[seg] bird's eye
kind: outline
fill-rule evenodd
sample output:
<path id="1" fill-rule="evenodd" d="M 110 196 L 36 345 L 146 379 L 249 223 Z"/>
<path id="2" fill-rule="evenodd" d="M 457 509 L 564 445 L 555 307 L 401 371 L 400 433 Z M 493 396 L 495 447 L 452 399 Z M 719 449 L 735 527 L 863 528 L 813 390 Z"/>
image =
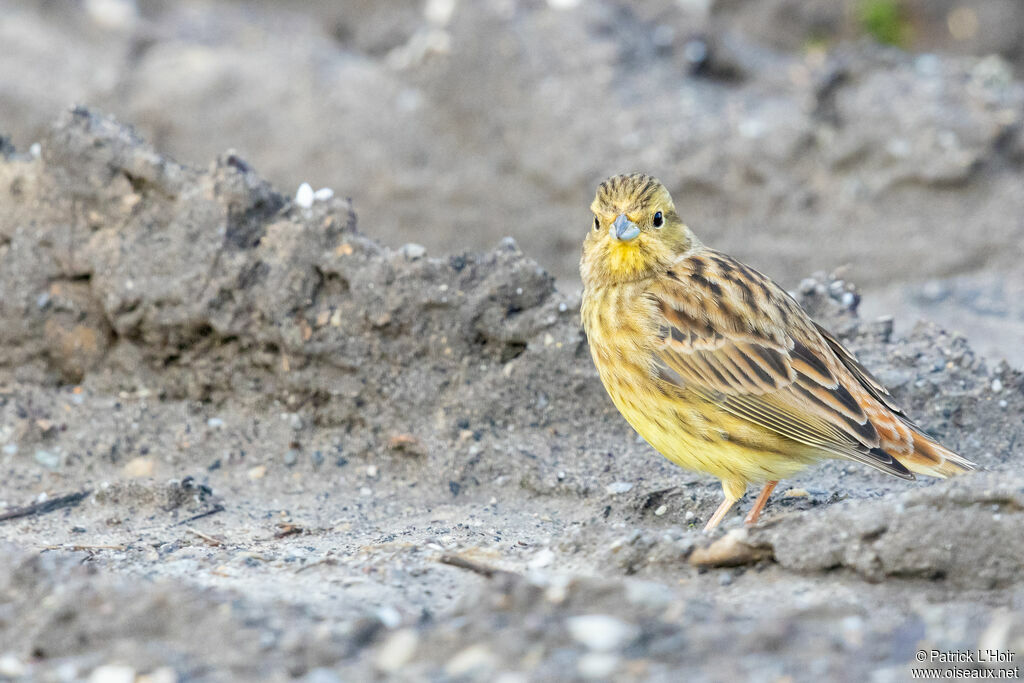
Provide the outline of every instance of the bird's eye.
<path id="1" fill-rule="evenodd" d="M 653 223 L 654 227 L 659 228 L 663 225 L 663 215 L 660 211 L 654 214 Z"/>
<path id="2" fill-rule="evenodd" d="M 600 229 L 600 223 L 599 218 L 595 216 L 594 223 L 594 230 L 596 231 Z"/>

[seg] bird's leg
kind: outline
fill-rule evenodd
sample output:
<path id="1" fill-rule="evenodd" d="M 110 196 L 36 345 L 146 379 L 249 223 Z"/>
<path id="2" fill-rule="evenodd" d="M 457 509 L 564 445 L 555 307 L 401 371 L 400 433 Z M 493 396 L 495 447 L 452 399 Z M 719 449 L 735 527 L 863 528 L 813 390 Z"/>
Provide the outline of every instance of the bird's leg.
<path id="1" fill-rule="evenodd" d="M 747 485 L 741 481 L 722 480 L 722 485 L 724 497 L 723 501 L 709 520 L 704 529 L 705 532 L 715 528 L 722 520 L 732 507 L 743 495 Z"/>
<path id="2" fill-rule="evenodd" d="M 721 521 L 736 502 L 735 498 L 726 497 L 719 506 L 704 528 L 705 532 L 709 531 L 716 527 Z"/>
<path id="3" fill-rule="evenodd" d="M 771 494 L 778 483 L 778 480 L 767 482 L 755 501 L 753 506 L 745 519 L 745 524 L 750 525 L 756 523 Z"/>

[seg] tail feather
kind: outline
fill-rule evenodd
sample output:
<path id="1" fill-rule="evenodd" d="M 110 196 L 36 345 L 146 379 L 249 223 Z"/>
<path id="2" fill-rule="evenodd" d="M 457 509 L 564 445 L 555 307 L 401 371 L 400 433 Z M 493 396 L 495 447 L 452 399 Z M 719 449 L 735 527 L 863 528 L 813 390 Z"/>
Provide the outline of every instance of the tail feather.
<path id="1" fill-rule="evenodd" d="M 945 478 L 976 469 L 975 464 L 920 433 L 913 431 L 913 438 L 914 452 L 907 456 L 900 456 L 901 463 L 915 473 L 941 478 Z"/>

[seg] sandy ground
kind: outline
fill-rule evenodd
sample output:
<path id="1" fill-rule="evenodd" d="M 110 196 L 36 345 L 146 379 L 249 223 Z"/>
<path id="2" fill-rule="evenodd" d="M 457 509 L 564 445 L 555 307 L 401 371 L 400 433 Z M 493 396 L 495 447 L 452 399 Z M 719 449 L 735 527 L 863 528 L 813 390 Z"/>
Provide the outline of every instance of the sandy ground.
<path id="1" fill-rule="evenodd" d="M 1023 657 L 1024 479 L 1017 467 L 1024 442 L 1024 375 L 974 352 L 966 339 L 928 323 L 894 335 L 892 320 L 859 319 L 854 285 L 822 275 L 794 287 L 802 303 L 858 353 L 922 427 L 978 463 L 983 470 L 951 481 L 900 481 L 852 464 L 831 462 L 784 483 L 760 526 L 744 532 L 741 522 L 750 494 L 712 537 L 698 531 L 720 500 L 718 484 L 672 467 L 637 439 L 607 400 L 593 369 L 578 321 L 578 301 L 511 239 L 483 253 L 455 249 L 438 259 L 413 246 L 389 249 L 365 234 L 348 201 L 335 197 L 304 208 L 279 192 L 238 155 L 224 154 L 202 169 L 175 163 L 114 120 L 80 108 L 64 114 L 42 138 L 38 155 L 6 150 L 0 164 L 0 662 L 0 677 L 37 680 L 384 680 L 494 681 L 559 680 L 783 680 L 907 681 L 919 650 L 1011 652 Z"/>

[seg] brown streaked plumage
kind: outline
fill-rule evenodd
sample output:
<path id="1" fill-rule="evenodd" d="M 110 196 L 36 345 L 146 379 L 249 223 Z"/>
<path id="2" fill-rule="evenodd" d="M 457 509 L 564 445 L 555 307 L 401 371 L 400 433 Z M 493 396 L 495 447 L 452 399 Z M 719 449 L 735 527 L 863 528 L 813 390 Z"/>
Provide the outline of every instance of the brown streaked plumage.
<path id="1" fill-rule="evenodd" d="M 974 464 L 933 441 L 905 416 L 886 389 L 830 333 L 812 321 L 795 300 L 769 278 L 730 257 L 705 247 L 679 218 L 669 193 L 657 179 L 643 174 L 614 176 L 600 185 L 591 208 L 596 218 L 584 243 L 581 270 L 584 287 L 582 318 L 596 367 L 614 404 L 638 433 L 670 460 L 689 469 L 707 472 L 721 479 L 725 499 L 705 528 L 716 526 L 751 483 L 765 485 L 746 521 L 755 522 L 777 482 L 824 458 L 846 458 L 905 479 L 914 479 L 914 473 L 945 477 L 975 468 Z"/>

